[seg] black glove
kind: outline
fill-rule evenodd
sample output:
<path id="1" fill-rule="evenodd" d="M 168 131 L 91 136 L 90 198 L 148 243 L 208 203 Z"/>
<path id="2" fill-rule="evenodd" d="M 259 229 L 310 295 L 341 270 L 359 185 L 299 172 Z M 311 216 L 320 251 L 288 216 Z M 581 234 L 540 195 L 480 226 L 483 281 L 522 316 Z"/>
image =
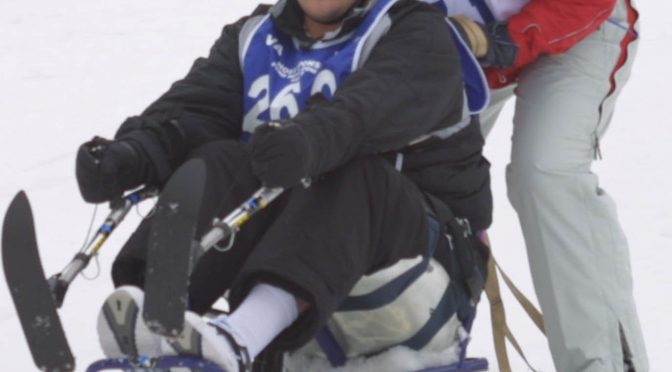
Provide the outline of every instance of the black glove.
<path id="1" fill-rule="evenodd" d="M 112 200 L 121 196 L 124 191 L 137 187 L 143 183 L 147 172 L 147 161 L 141 156 L 139 151 L 128 141 L 112 141 L 95 136 L 91 141 L 85 143 L 79 147 L 76 162 L 76 175 L 81 195 L 85 201 L 92 203 L 99 203 Z"/>
<path id="2" fill-rule="evenodd" d="M 252 155 L 252 172 L 257 176 L 264 186 L 289 188 L 296 185 L 305 177 L 310 176 L 314 154 L 311 141 L 300 125 L 287 121 L 280 122 L 274 121 L 260 126 L 255 130 L 250 143 Z"/>
<path id="3" fill-rule="evenodd" d="M 488 39 L 488 47 L 485 56 L 479 58 L 480 63 L 486 67 L 491 66 L 499 68 L 506 68 L 511 67 L 514 63 L 518 53 L 518 47 L 512 40 L 508 31 L 508 23 L 504 22 L 493 22 L 483 26 Z"/>

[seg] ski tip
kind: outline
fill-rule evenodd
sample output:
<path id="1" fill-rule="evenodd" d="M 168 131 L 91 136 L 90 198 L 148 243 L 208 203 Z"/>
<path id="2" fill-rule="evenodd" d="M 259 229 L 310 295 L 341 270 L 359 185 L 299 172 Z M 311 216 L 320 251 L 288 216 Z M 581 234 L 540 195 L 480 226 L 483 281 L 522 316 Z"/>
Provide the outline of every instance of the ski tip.
<path id="1" fill-rule="evenodd" d="M 9 208 L 11 209 L 14 205 L 19 204 L 30 204 L 26 193 L 24 190 L 20 190 L 13 198 Z"/>
<path id="2" fill-rule="evenodd" d="M 196 158 L 194 159 L 190 159 L 178 168 L 168 181 L 159 196 L 159 203 L 161 203 L 162 198 L 168 200 L 172 199 L 175 195 L 184 194 L 184 190 L 188 190 L 188 193 L 200 197 L 204 192 L 206 181 L 206 164 L 204 160 Z"/>
<path id="3" fill-rule="evenodd" d="M 206 165 L 204 160 L 200 158 L 193 158 L 184 163 L 184 166 L 192 167 L 194 169 L 205 170 Z"/>
<path id="4" fill-rule="evenodd" d="M 30 234 L 34 235 L 34 231 L 32 225 L 32 210 L 26 193 L 21 189 L 15 196 L 11 202 L 4 216 L 4 219 L 2 225 L 2 237 L 0 245 L 0 250 L 2 251 L 3 261 L 3 265 L 8 265 L 4 258 L 8 253 L 5 247 L 11 244 L 12 241 L 23 241 L 27 236 L 30 237 Z M 28 234 L 23 236 L 16 231 L 16 226 L 22 226 L 28 229 Z M 28 222 L 30 226 L 25 226 Z"/>
<path id="5" fill-rule="evenodd" d="M 187 161 L 178 169 L 176 173 L 182 173 L 188 176 L 194 180 L 200 180 L 205 178 L 206 174 L 206 165 L 204 159 L 195 158 Z"/>

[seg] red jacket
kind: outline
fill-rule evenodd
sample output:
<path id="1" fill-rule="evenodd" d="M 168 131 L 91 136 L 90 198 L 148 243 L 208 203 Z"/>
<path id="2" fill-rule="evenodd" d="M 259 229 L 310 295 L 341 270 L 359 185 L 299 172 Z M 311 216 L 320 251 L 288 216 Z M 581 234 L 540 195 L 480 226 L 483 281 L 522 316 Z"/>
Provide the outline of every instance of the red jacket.
<path id="1" fill-rule="evenodd" d="M 559 54 L 569 49 L 598 28 L 607 20 L 615 6 L 617 0 L 531 0 L 519 12 L 508 19 L 508 31 L 513 41 L 518 45 L 519 49 L 514 65 L 507 69 L 485 69 L 491 88 L 499 88 L 514 82 L 522 68 L 536 60 L 540 55 L 549 54 Z"/>

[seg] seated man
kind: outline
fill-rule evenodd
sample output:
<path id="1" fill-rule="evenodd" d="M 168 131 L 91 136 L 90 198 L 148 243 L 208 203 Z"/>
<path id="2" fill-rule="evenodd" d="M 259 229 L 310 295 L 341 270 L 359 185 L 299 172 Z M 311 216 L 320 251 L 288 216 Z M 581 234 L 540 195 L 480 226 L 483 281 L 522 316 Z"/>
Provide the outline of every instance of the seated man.
<path id="1" fill-rule="evenodd" d="M 392 265 L 401 259 L 431 254 L 447 267 L 457 267 L 446 234 L 469 246 L 461 260 L 475 266 L 484 260 L 481 243 L 472 233 L 488 228 L 492 210 L 487 162 L 482 155 L 483 138 L 474 115 L 474 96 L 466 91 L 461 59 L 451 29 L 442 15 L 428 5 L 408 0 L 281 0 L 271 7 L 260 7 L 254 14 L 226 27 L 207 58 L 198 59 L 188 74 L 140 115 L 126 120 L 112 141 L 97 138 L 82 145 L 77 158 L 77 177 L 84 200 L 97 203 L 110 200 L 141 184 L 163 185 L 186 159 L 201 158 L 208 168 L 206 190 L 195 235 L 205 234 L 214 216 L 226 215 L 261 186 L 287 188 L 286 193 L 242 227 L 230 252 L 211 251 L 201 258 L 191 276 L 185 332 L 193 332 L 191 339 L 171 340 L 168 348 L 160 351 L 160 337 L 149 333 L 141 318 L 147 242 L 152 218 L 145 219 L 127 242 L 114 263 L 112 275 L 117 290 L 110 295 L 99 318 L 99 331 L 104 352 L 111 357 L 178 353 L 202 356 L 233 372 L 249 370 L 251 360 L 266 347 L 290 351 L 307 343 L 336 311 L 361 277 Z M 227 290 L 233 312 L 208 322 L 199 317 Z M 459 268 L 466 280 L 465 292 L 477 300 L 484 278 L 466 265 Z M 132 326 L 136 337 L 126 343 L 114 334 Z M 304 178 L 312 178 L 310 188 L 300 185 Z M 127 319 L 121 326 L 110 319 Z"/>

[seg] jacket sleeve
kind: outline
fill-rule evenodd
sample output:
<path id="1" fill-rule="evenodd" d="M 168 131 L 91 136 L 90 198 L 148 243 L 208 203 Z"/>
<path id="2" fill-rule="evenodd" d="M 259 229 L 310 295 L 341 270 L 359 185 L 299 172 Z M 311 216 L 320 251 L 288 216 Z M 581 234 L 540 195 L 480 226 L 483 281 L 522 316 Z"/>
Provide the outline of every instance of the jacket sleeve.
<path id="1" fill-rule="evenodd" d="M 175 169 L 182 162 L 190 150 L 210 141 L 231 138 L 240 138 L 242 115 L 242 75 L 238 55 L 238 35 L 246 17 L 233 24 L 225 26 L 221 35 L 211 49 L 208 57 L 197 59 L 186 76 L 172 85 L 169 90 L 147 108 L 141 115 L 130 118 L 123 123 L 114 138 L 121 139 L 131 137 L 142 140 L 146 152 L 154 154 L 154 163 L 166 162 L 162 168 Z"/>
<path id="2" fill-rule="evenodd" d="M 508 30 L 511 38 L 518 45 L 519 49 L 513 68 L 519 68 L 535 61 L 542 54 L 559 54 L 572 47 L 598 28 L 607 20 L 615 6 L 616 0 L 538 0 L 527 3 L 520 12 L 509 18 Z"/>
<path id="3" fill-rule="evenodd" d="M 433 130 L 451 125 L 461 120 L 463 105 L 463 80 L 459 63 L 459 59 L 449 27 L 441 14 L 425 4 L 414 3 L 392 14 L 392 24 L 388 33 L 379 40 L 364 65 L 348 77 L 339 87 L 330 101 L 313 102 L 306 111 L 300 113 L 292 119 L 301 126 L 313 145 L 312 175 L 321 174 L 344 163 L 356 155 L 380 153 L 403 148 L 411 141 Z"/>

